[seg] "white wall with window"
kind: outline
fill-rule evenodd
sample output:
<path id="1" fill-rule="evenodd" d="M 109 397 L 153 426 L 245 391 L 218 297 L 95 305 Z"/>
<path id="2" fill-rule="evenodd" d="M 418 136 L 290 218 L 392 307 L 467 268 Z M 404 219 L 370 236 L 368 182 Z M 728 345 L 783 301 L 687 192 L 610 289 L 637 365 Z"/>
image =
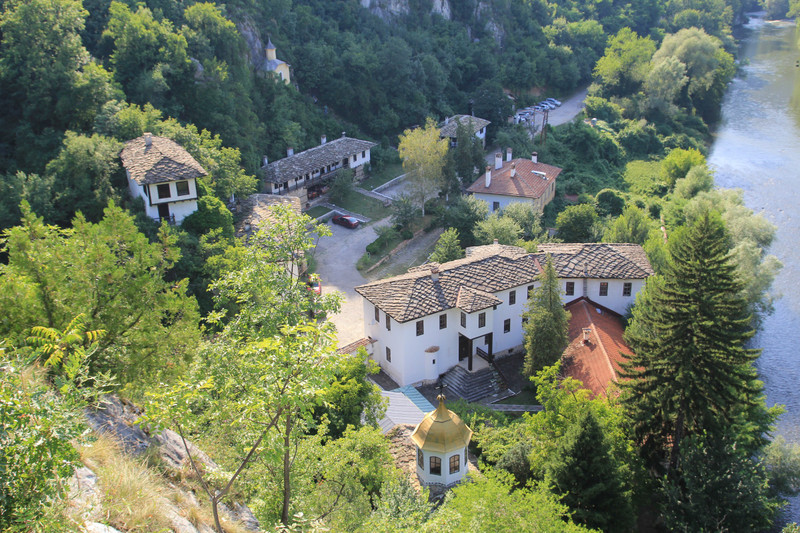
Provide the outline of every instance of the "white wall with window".
<path id="1" fill-rule="evenodd" d="M 597 303 L 622 315 L 626 313 L 629 307 L 634 304 L 636 295 L 644 286 L 644 279 L 631 279 L 627 280 L 615 279 L 586 279 L 578 278 L 574 279 L 561 279 L 562 300 L 565 304 L 571 301 L 584 296 Z"/>
<path id="2" fill-rule="evenodd" d="M 146 215 L 155 219 L 166 218 L 179 224 L 188 216 L 197 210 L 197 192 L 196 179 L 192 179 L 140 185 L 129 178 L 129 188 L 132 194 L 142 198 L 144 202 Z"/>

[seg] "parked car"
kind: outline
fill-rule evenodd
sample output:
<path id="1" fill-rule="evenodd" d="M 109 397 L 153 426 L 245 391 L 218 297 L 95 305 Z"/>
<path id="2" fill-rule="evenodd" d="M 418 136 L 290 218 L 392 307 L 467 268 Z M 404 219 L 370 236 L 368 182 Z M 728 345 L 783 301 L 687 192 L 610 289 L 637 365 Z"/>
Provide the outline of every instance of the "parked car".
<path id="1" fill-rule="evenodd" d="M 538 105 L 548 110 L 556 109 L 555 108 L 556 106 L 547 101 L 543 101 L 538 104 Z"/>
<path id="2" fill-rule="evenodd" d="M 544 101 L 551 103 L 557 107 L 561 106 L 562 104 L 563 103 L 554 98 L 548 98 Z"/>
<path id="3" fill-rule="evenodd" d="M 353 217 L 345 215 L 336 215 L 332 217 L 332 223 L 340 225 L 349 228 L 353 229 L 357 228 L 360 222 L 359 220 Z"/>

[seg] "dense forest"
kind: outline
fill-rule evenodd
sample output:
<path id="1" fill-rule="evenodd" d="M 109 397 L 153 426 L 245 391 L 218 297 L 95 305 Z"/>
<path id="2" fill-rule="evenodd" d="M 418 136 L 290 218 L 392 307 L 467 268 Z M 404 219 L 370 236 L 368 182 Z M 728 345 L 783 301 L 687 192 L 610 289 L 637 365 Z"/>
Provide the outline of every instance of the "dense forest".
<path id="1" fill-rule="evenodd" d="M 736 71 L 734 29 L 752 9 L 764 8 L 777 18 L 800 11 L 796 0 L 558 0 L 232 0 L 226 3 L 167 0 L 0 0 L 0 309 L 0 530 L 61 531 L 78 527 L 65 508 L 66 479 L 78 463 L 97 465 L 110 503 L 131 483 L 141 500 L 108 508 L 109 523 L 127 531 L 161 531 L 170 523 L 144 504 L 166 484 L 188 487 L 197 497 L 197 521 L 222 529 L 219 510 L 233 502 L 247 502 L 263 525 L 295 531 L 496 531 L 767 530 L 777 516 L 784 497 L 800 490 L 800 451 L 769 437 L 780 408 L 767 408 L 747 341 L 771 305 L 770 284 L 780 263 L 766 253 L 775 228 L 743 206 L 740 193 L 716 189 L 704 157 L 726 87 Z M 393 466 L 387 443 L 374 424 L 382 409 L 378 391 L 364 379 L 373 369 L 360 358 L 335 355 L 334 331 L 318 318 L 338 311 L 338 295 L 311 299 L 293 264 L 328 228 L 285 209 L 246 246 L 234 238 L 229 198 L 259 191 L 261 161 L 314 146 L 322 134 L 365 137 L 382 143 L 373 150 L 373 169 L 397 160 L 396 146 L 408 128 L 471 112 L 490 121 L 489 143 L 563 167 L 555 199 L 542 215 L 514 207 L 489 217 L 484 204 L 459 194 L 483 165 L 483 153 L 466 143 L 449 152 L 441 173 L 441 194 L 418 207 L 405 198 L 391 212 L 402 231 L 421 206 L 430 224 L 448 227 L 435 256 L 442 261 L 462 256 L 464 246 L 498 241 L 534 249 L 554 226 L 563 242 L 629 242 L 643 245 L 656 272 L 629 318 L 628 339 L 635 353 L 619 395 L 591 399 L 576 381 L 560 380 L 557 360 L 533 365 L 531 389 L 545 412 L 511 419 L 473 405 L 452 404 L 476 432 L 472 447 L 485 474 L 451 491 L 441 504 L 431 505 Z M 146 406 L 145 422 L 155 429 L 169 427 L 200 444 L 222 468 L 195 465 L 175 474 L 153 459 L 161 482 L 132 475 L 113 491 L 112 474 L 126 461 L 117 448 L 87 433 L 80 411 L 109 391 Z M 156 224 L 129 195 L 119 157 L 123 143 L 148 131 L 183 145 L 209 173 L 201 180 L 198 210 L 179 227 Z M 507 120 L 514 108 L 568 93 L 588 85 L 585 119 L 547 130 L 546 142 Z M 283 84 L 264 69 L 264 45 L 270 40 L 291 68 L 292 84 Z M 679 351 L 688 328 L 700 341 Z"/>

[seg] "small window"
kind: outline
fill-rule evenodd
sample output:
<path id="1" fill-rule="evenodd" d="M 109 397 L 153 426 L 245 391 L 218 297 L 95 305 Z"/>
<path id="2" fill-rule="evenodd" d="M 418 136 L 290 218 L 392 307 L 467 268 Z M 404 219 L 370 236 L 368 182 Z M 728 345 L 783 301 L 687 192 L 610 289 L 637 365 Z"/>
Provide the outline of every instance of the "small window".
<path id="1" fill-rule="evenodd" d="M 356 162 L 357 160 L 357 154 L 353 156 L 353 162 Z"/>
<path id="2" fill-rule="evenodd" d="M 441 460 L 439 457 L 435 457 L 431 456 L 430 459 L 430 475 L 441 475 Z"/>
<path id="3" fill-rule="evenodd" d="M 599 292 L 599 296 L 607 296 L 608 294 L 608 283 L 606 282 L 601 282 L 600 285 Z"/>
<path id="4" fill-rule="evenodd" d="M 494 203 L 493 201 L 492 211 L 494 212 L 499 211 L 500 207 L 500 203 L 495 201 Z"/>
<path id="5" fill-rule="evenodd" d="M 570 296 L 574 295 L 575 287 L 575 282 L 569 281 L 565 283 L 565 295 Z"/>
<path id="6" fill-rule="evenodd" d="M 504 333 L 509 333 L 511 328 L 511 320 L 509 319 L 505 319 L 504 322 Z"/>
<path id="7" fill-rule="evenodd" d="M 511 290 L 509 294 L 509 305 L 514 305 L 516 302 L 516 292 L 515 290 Z"/>
<path id="8" fill-rule="evenodd" d="M 450 457 L 449 462 L 449 471 L 451 475 L 460 471 L 460 461 L 461 457 L 460 454 L 455 454 Z"/>
<path id="9" fill-rule="evenodd" d="M 486 314 L 481 312 L 478 316 L 478 327 L 480 328 L 485 327 L 486 323 Z"/>
<path id="10" fill-rule="evenodd" d="M 417 463 L 420 468 L 424 468 L 424 453 L 421 449 L 417 448 Z"/>
<path id="11" fill-rule="evenodd" d="M 386 347 L 385 350 L 386 360 L 389 362 L 391 362 L 391 349 L 388 347 Z"/>
<path id="12" fill-rule="evenodd" d="M 171 195 L 170 188 L 169 184 L 159 184 L 157 186 L 158 199 L 169 198 Z"/>
<path id="13" fill-rule="evenodd" d="M 390 331 L 391 329 L 391 319 L 387 312 L 385 315 L 385 322 L 387 331 Z"/>
<path id="14" fill-rule="evenodd" d="M 461 326 L 462 328 L 466 328 L 466 314 L 462 312 L 461 315 L 460 320 Z"/>
<path id="15" fill-rule="evenodd" d="M 527 299 L 530 299 L 531 295 L 535 286 L 531 285 L 527 287 Z"/>
<path id="16" fill-rule="evenodd" d="M 366 152 L 364 151 L 362 151 L 362 158 L 363 158 L 367 157 L 365 156 Z"/>
<path id="17" fill-rule="evenodd" d="M 185 196 L 190 194 L 189 182 L 185 181 L 176 182 L 176 190 L 178 196 Z"/>
<path id="18" fill-rule="evenodd" d="M 447 325 L 447 315 L 442 313 L 439 317 L 439 328 L 442 329 L 446 329 Z"/>
<path id="19" fill-rule="evenodd" d="M 424 333 L 424 321 L 421 320 L 416 322 L 416 336 L 422 336 Z"/>
<path id="20" fill-rule="evenodd" d="M 623 291 L 622 295 L 627 297 L 631 296 L 632 290 L 632 283 L 630 282 L 625 282 L 623 285 Z"/>
<path id="21" fill-rule="evenodd" d="M 378 307 L 376 305 L 374 309 L 374 314 L 375 320 L 376 322 L 380 322 L 380 311 Z"/>

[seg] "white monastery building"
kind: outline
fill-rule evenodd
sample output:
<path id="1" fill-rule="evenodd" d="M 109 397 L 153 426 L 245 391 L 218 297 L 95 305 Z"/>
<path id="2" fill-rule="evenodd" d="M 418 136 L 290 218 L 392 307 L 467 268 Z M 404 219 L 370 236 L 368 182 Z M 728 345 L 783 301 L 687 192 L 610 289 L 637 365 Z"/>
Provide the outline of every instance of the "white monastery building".
<path id="1" fill-rule="evenodd" d="M 571 244 L 540 244 L 538 253 L 529 253 L 518 247 L 495 244 L 467 248 L 465 258 L 441 264 L 431 263 L 410 269 L 406 274 L 370 283 L 354 288 L 363 298 L 365 335 L 372 340 L 372 356 L 387 374 L 401 386 L 437 380 L 440 375 L 459 364 L 473 372 L 473 358 L 480 356 L 503 355 L 521 347 L 523 343 L 523 316 L 529 293 L 534 287 L 546 261 L 546 254 L 550 254 L 561 283 L 562 303 L 585 297 L 621 315 L 634 303 L 636 295 L 653 271 L 641 246 L 632 244 L 585 243 Z"/>
<path id="2" fill-rule="evenodd" d="M 422 485 L 442 485 L 446 487 L 454 485 L 463 479 L 468 469 L 468 453 L 467 449 L 473 432 L 457 415 L 445 407 L 443 395 L 438 395 L 439 404 L 437 408 L 429 413 L 425 417 L 416 427 L 410 438 L 416 446 L 417 474 Z"/>
<path id="3" fill-rule="evenodd" d="M 127 175 L 130 192 L 134 198 L 139 197 L 143 199 L 147 215 L 152 218 L 180 224 L 184 218 L 197 210 L 197 187 L 196 180 L 207 175 L 202 166 L 181 146 L 170 139 L 146 133 L 142 136 L 126 142 L 120 156 Z"/>
<path id="4" fill-rule="evenodd" d="M 471 115 L 453 115 L 455 116 L 445 118 L 444 122 L 439 124 L 440 134 L 440 138 L 448 138 L 451 147 L 457 147 L 457 133 L 459 125 L 463 125 L 481 141 L 483 147 L 485 147 L 486 133 L 486 128 L 491 122 L 485 119 L 476 117 Z"/>
<path id="5" fill-rule="evenodd" d="M 319 189 L 331 180 L 342 169 L 354 169 L 356 182 L 364 178 L 363 166 L 370 162 L 370 150 L 378 143 L 347 137 L 343 132 L 341 137 L 328 143 L 326 135 L 322 135 L 320 145 L 295 154 L 293 148 L 287 148 L 287 157 L 271 163 L 265 159 L 263 168 L 266 192 L 270 194 L 287 194 L 299 197 L 303 203 L 314 197 Z"/>
<path id="6" fill-rule="evenodd" d="M 557 177 L 562 172 L 561 168 L 539 162 L 537 152 L 533 153 L 531 159 L 512 159 L 512 150 L 508 148 L 505 163 L 500 152 L 496 152 L 494 168 L 487 166 L 485 175 L 476 180 L 466 191 L 488 204 L 490 213 L 502 210 L 511 203 L 520 202 L 531 204 L 541 213 L 546 205 L 554 198 Z"/>

